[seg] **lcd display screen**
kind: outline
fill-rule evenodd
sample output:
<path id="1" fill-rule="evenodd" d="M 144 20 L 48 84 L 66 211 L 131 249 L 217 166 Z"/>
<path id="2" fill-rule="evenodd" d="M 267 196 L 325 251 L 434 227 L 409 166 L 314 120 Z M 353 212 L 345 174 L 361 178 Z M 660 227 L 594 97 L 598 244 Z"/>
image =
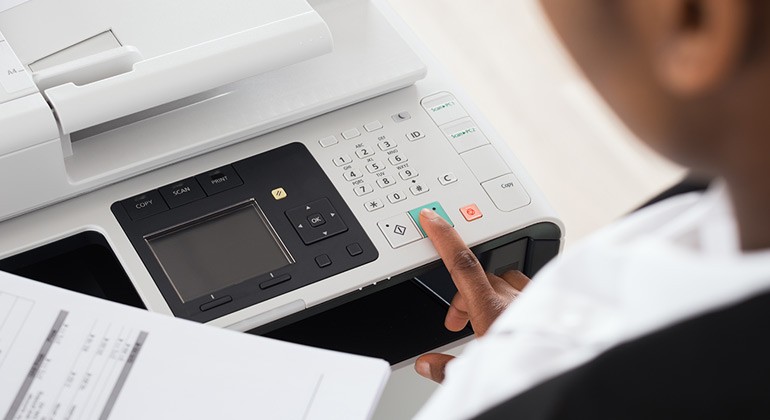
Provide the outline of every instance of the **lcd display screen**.
<path id="1" fill-rule="evenodd" d="M 256 203 L 250 201 L 196 221 L 145 237 L 147 242 L 183 303 L 205 296 L 260 275 L 266 274 L 292 263 L 291 257 L 282 245 Z"/>

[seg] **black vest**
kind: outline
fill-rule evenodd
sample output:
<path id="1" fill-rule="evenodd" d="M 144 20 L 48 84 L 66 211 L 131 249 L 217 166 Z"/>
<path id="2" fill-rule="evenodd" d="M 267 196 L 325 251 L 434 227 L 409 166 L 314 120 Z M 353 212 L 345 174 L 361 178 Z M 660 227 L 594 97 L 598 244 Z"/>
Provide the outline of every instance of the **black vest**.
<path id="1" fill-rule="evenodd" d="M 549 380 L 481 414 L 477 419 L 509 419 L 524 420 L 579 419 L 770 419 L 770 292 L 741 303 L 694 318 L 613 348 L 588 363 Z"/>

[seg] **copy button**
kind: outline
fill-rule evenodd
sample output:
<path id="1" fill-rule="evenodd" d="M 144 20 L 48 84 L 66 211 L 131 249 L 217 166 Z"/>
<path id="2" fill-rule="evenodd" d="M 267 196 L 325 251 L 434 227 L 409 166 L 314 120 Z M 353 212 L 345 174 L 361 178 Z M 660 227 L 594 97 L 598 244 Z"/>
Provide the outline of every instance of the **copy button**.
<path id="1" fill-rule="evenodd" d="M 503 211 L 512 211 L 525 206 L 532 200 L 513 174 L 508 174 L 489 181 L 482 184 L 482 186 L 494 203 L 497 208 Z"/>
<path id="2" fill-rule="evenodd" d="M 122 204 L 128 214 L 132 220 L 137 220 L 152 216 L 167 210 L 169 208 L 159 193 L 154 190 L 123 201 Z"/>

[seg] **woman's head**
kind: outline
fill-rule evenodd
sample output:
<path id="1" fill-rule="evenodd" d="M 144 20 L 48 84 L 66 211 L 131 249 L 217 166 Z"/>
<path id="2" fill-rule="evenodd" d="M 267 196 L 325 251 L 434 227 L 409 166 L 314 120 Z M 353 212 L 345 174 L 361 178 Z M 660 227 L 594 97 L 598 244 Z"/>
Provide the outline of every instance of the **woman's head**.
<path id="1" fill-rule="evenodd" d="M 541 0 L 543 7 L 568 50 L 603 97 L 636 134 L 665 156 L 697 170 L 726 175 L 742 165 L 767 165 L 770 152 L 770 105 L 770 2 L 760 0 Z M 765 156 L 756 156 L 764 150 Z"/>

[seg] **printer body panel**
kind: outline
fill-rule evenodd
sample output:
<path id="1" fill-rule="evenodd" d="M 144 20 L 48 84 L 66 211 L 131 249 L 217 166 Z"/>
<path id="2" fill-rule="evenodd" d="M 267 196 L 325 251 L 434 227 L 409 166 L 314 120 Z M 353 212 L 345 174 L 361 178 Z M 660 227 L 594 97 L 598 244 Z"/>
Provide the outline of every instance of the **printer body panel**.
<path id="1" fill-rule="evenodd" d="M 434 121 L 423 106 L 423 100 L 453 87 L 444 81 L 429 78 L 414 86 L 374 98 L 244 142 L 147 173 L 37 211 L 0 223 L 0 258 L 16 254 L 76 233 L 90 230 L 103 233 L 149 310 L 173 314 L 171 307 L 110 208 L 113 204 L 251 157 L 266 154 L 291 142 L 302 143 L 337 191 L 378 252 L 376 260 L 212 320 L 210 324 L 246 330 L 279 319 L 290 314 L 427 265 L 438 258 L 429 240 L 423 238 L 394 249 L 380 227 L 382 222 L 424 205 L 439 202 L 470 246 L 477 246 L 541 222 L 553 223 L 563 231 L 563 226 L 518 161 L 500 152 L 510 175 L 514 174 L 526 193 L 528 204 L 511 211 L 500 210 L 444 131 Z M 482 117 L 466 111 L 490 142 L 482 147 L 494 147 L 495 151 L 504 151 L 506 146 Z M 337 166 L 334 161 L 342 154 L 350 154 L 355 169 L 363 173 L 361 178 L 347 180 L 345 166 Z M 483 214 L 481 218 L 467 222 L 460 209 L 474 203 Z M 358 179 L 372 185 L 373 192 L 357 196 Z M 369 173 L 370 158 L 385 165 L 384 171 Z M 403 192 L 407 199 L 392 204 L 387 197 L 397 191 Z M 279 185 L 274 182 L 262 185 L 262 194 L 269 196 Z M 238 197 L 209 211 L 217 211 L 239 203 L 245 197 Z M 344 141 L 342 133 L 356 127 L 361 135 Z M 453 91 L 452 95 L 463 108 L 472 109 L 462 95 Z M 370 212 L 365 205 L 375 199 L 382 201 L 382 207 Z M 323 147 L 320 142 L 332 135 L 338 138 L 338 144 Z M 399 172 L 410 169 L 419 174 L 414 178 L 403 180 Z M 457 180 L 443 186 L 441 177 L 451 171 Z M 378 120 L 383 127 L 367 133 L 365 125 Z M 429 191 L 415 195 L 410 188 L 416 185 L 425 185 Z M 396 147 L 383 151 L 378 144 L 391 139 Z M 382 187 L 376 181 L 392 177 L 395 185 Z M 356 152 L 368 148 L 375 153 L 360 159 Z M 392 117 L 407 113 L 411 118 L 398 122 Z M 397 156 L 407 160 L 393 165 L 389 159 Z M 423 135 L 413 141 L 407 137 L 418 131 Z M 271 317 L 259 317 L 266 313 L 272 313 Z M 307 196 L 308 201 L 318 197 Z"/>
<path id="2" fill-rule="evenodd" d="M 90 136 L 74 143 L 74 154 L 64 162 L 65 168 L 51 182 L 67 181 L 69 186 L 40 200 L 39 207 L 64 198 L 70 198 L 25 214 L 29 206 L 3 207 L 3 215 L 18 214 L 14 218 L 0 222 L 0 258 L 9 257 L 82 232 L 93 231 L 103 234 L 149 311 L 174 314 L 157 283 L 110 207 L 115 203 L 294 143 L 300 143 L 308 150 L 379 254 L 375 260 L 240 309 L 235 309 L 207 323 L 247 331 L 388 279 L 401 280 L 400 276 L 436 263 L 438 257 L 428 239 L 414 237 L 402 244 L 384 229 L 394 217 L 412 234 L 422 235 L 408 212 L 438 202 L 470 247 L 490 244 L 507 235 L 545 222 L 555 226 L 563 239 L 564 226 L 507 145 L 469 100 L 382 0 L 312 2 L 338 39 L 346 37 L 350 42 L 340 52 L 345 65 L 355 65 L 355 54 L 365 54 L 361 69 L 372 70 L 372 79 L 359 72 L 351 78 L 335 64 L 334 53 L 209 92 L 204 100 Z M 382 26 L 379 35 L 398 34 L 399 42 L 385 41 L 390 50 L 367 52 L 357 26 Z M 315 65 L 320 65 L 319 74 L 334 82 L 330 88 L 318 80 L 306 79 Z M 366 17 L 352 25 L 344 25 L 346 17 Z M 267 195 L 277 186 L 265 184 L 262 191 Z M 239 203 L 234 202 L 213 210 L 223 210 Z M 285 87 L 286 98 L 281 98 L 278 90 Z M 425 75 L 425 64 L 430 70 L 426 78 L 413 83 Z M 39 163 L 57 168 L 51 161 Z"/>

